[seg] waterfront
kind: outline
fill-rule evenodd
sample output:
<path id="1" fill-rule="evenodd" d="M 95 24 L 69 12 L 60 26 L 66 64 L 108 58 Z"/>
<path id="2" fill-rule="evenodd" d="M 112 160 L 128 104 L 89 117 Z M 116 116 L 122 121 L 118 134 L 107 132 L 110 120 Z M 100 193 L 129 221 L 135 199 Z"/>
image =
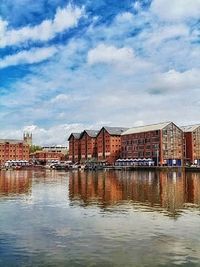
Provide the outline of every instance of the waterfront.
<path id="1" fill-rule="evenodd" d="M 200 235 L 199 231 L 200 219 L 200 173 L 195 173 L 139 171 L 131 172 L 120 171 L 78 172 L 63 172 L 46 170 L 30 171 L 1 171 L 0 176 L 0 249 L 1 253 L 0 266 L 113 266 L 200 266 Z"/>

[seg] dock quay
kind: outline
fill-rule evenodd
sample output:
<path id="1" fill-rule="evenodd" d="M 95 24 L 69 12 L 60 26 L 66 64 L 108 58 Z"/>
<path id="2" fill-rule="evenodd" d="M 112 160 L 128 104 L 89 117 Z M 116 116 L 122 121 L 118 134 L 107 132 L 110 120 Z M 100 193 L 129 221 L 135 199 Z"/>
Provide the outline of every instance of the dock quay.
<path id="1" fill-rule="evenodd" d="M 85 168 L 87 169 L 82 168 L 85 170 L 92 170 L 94 171 L 103 170 L 110 171 L 108 170 L 126 171 L 167 171 L 165 172 L 172 171 L 185 171 L 196 172 L 200 172 L 200 167 L 195 167 L 177 166 L 118 166 L 112 165 L 114 166 L 101 166 L 100 169 L 97 165 L 96 168 L 92 167 L 93 168 Z"/>
<path id="2" fill-rule="evenodd" d="M 167 166 L 105 166 L 104 169 L 107 170 L 111 170 L 128 171 L 136 171 L 140 170 L 149 171 L 183 171 L 187 169 L 184 167 L 179 167 L 175 166 L 171 167 Z M 198 171 L 200 171 L 200 168 L 198 168 Z M 189 168 L 188 168 L 189 170 L 191 169 Z M 196 167 L 195 170 L 197 169 Z"/>

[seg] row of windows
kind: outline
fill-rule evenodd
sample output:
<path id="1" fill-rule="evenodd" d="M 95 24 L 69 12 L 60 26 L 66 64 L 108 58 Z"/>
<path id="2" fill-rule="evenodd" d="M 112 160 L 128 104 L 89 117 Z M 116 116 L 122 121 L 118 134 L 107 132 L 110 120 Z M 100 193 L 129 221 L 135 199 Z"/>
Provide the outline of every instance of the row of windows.
<path id="1" fill-rule="evenodd" d="M 159 149 L 160 145 L 159 147 L 159 144 L 155 144 L 153 145 L 145 145 L 147 146 L 143 145 L 130 145 L 122 146 L 122 151 L 125 150 L 123 151 L 130 150 L 155 150 Z"/>
<path id="2" fill-rule="evenodd" d="M 128 153 L 122 153 L 122 157 L 125 158 L 145 158 L 143 157 L 147 158 L 152 157 L 157 157 L 157 153 L 153 152 L 146 152 L 140 151 L 142 152 Z"/>
<path id="3" fill-rule="evenodd" d="M 146 138 L 150 138 L 155 137 L 159 135 L 159 131 L 154 131 L 146 133 L 131 134 L 126 136 L 125 134 L 122 138 L 125 138 L 123 139 L 128 138 L 139 139 Z"/>
<path id="4" fill-rule="evenodd" d="M 151 138 L 140 139 L 124 140 L 122 141 L 123 145 L 128 145 L 141 144 L 145 144 L 150 143 L 159 142 L 160 138 L 159 140 L 159 137 L 152 137 L 154 138 L 149 139 Z"/>

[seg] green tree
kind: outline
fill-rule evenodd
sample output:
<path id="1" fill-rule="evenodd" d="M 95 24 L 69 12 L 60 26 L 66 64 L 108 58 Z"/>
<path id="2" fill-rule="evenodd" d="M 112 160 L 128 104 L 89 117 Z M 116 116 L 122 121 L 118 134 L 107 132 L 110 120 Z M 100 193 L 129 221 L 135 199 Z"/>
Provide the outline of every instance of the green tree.
<path id="1" fill-rule="evenodd" d="M 31 145 L 30 148 L 30 153 L 33 153 L 37 151 L 41 151 L 42 149 L 43 148 L 37 145 Z"/>

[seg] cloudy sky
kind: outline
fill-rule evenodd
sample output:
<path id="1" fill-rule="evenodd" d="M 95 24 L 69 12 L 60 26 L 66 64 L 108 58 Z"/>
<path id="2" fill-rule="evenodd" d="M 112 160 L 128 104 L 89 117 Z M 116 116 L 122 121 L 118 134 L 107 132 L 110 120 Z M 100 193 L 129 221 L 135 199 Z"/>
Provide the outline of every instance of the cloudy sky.
<path id="1" fill-rule="evenodd" d="M 164 121 L 172 121 L 182 125 L 200 122 L 200 0 L 76 0 L 72 1 L 64 0 L 14 0 L 0 0 L 0 137 L 20 138 L 24 130 L 32 131 L 34 136 L 34 143 L 41 144 L 65 144 L 70 132 L 91 128 L 98 129 L 101 125 L 120 126 L 131 126 Z"/>

